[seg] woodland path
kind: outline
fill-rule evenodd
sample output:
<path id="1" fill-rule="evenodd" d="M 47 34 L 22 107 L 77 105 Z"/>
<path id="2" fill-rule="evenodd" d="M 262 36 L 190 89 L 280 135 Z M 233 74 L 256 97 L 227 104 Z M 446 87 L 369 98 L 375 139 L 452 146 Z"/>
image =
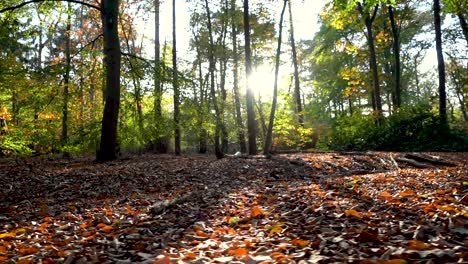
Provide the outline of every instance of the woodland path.
<path id="1" fill-rule="evenodd" d="M 0 263 L 222 263 L 452 263 L 468 261 L 468 153 L 428 153 L 412 156 L 407 153 L 349 153 L 327 152 L 321 153 L 287 154 L 277 155 L 270 159 L 259 157 L 234 157 L 218 160 L 210 156 L 176 156 L 147 154 L 101 164 L 93 164 L 91 158 L 48 160 L 38 158 L 0 161 Z"/>

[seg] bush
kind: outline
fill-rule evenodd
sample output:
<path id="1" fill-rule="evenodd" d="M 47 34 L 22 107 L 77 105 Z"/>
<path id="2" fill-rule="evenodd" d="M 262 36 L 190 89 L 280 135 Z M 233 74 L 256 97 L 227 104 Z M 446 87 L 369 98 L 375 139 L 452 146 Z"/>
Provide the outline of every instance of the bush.
<path id="1" fill-rule="evenodd" d="M 373 150 L 396 151 L 468 151 L 468 135 L 463 129 L 457 128 L 451 128 L 439 125 L 439 117 L 433 113 L 421 108 L 416 107 L 408 109 L 404 109 L 387 118 L 378 126 L 373 117 L 366 116 L 362 116 L 361 113 L 357 113 L 351 117 L 344 117 L 338 118 L 334 125 L 334 129 L 329 141 L 329 147 L 338 150 Z"/>

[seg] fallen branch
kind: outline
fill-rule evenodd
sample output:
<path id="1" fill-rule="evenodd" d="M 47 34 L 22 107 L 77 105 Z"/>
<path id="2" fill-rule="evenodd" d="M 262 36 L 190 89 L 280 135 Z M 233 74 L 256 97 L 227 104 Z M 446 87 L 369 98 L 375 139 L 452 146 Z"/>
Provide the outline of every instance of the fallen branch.
<path id="1" fill-rule="evenodd" d="M 401 157 L 394 159 L 398 162 L 402 162 L 410 165 L 417 168 L 436 168 L 436 167 L 430 164 L 427 164 L 421 163 L 412 159 L 405 158 Z"/>
<path id="2" fill-rule="evenodd" d="M 406 158 L 414 160 L 420 162 L 430 163 L 435 165 L 439 165 L 453 167 L 458 166 L 455 163 L 438 158 L 427 155 L 417 154 L 406 154 L 405 157 Z"/>

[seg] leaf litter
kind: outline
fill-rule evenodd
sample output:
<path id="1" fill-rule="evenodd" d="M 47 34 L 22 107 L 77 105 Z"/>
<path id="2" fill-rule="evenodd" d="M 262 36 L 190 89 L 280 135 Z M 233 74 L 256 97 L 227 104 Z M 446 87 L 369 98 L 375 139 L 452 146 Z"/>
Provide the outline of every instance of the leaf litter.
<path id="1" fill-rule="evenodd" d="M 278 155 L 269 160 L 259 157 L 226 158 L 220 161 L 208 156 L 141 155 L 103 164 L 93 164 L 90 158 L 63 160 L 27 159 L 24 167 L 8 160 L 1 161 L 0 218 L 0 262 L 5 263 L 295 263 L 455 263 L 468 261 L 467 153 L 429 153 L 430 157 L 441 156 L 452 163 L 444 163 L 436 159 L 437 166 L 420 166 L 425 157 L 419 157 L 416 165 L 398 153 L 339 153 L 331 152 Z"/>

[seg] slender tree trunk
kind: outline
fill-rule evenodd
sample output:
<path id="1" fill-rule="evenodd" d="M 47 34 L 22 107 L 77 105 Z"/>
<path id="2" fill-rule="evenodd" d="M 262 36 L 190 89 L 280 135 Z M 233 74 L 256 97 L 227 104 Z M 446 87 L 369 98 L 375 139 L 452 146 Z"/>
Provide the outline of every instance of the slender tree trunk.
<path id="1" fill-rule="evenodd" d="M 236 8 L 236 0 L 231 0 L 231 12 L 232 26 L 231 24 L 232 29 L 231 33 L 233 45 L 233 65 L 234 63 L 233 72 L 233 90 L 235 103 L 236 115 L 236 123 L 238 131 L 237 132 L 240 149 L 241 153 L 247 153 L 247 148 L 245 138 L 243 120 L 242 122 L 241 106 L 239 92 L 239 65 L 238 50 L 237 35 L 237 31 L 234 16 Z"/>
<path id="2" fill-rule="evenodd" d="M 103 161 L 112 160 L 117 158 L 117 128 L 120 103 L 120 77 L 121 55 L 118 31 L 119 0 L 102 0 L 102 19 L 104 39 L 104 49 L 106 72 L 106 80 L 105 103 L 103 114 L 101 136 L 100 148 L 97 154 L 97 161 Z"/>
<path id="3" fill-rule="evenodd" d="M 457 15 L 458 18 L 461 26 L 462 30 L 463 33 L 468 47 L 468 26 L 466 20 L 464 16 L 460 11 Z"/>
<path id="4" fill-rule="evenodd" d="M 156 130 L 154 145 L 155 150 L 159 153 L 167 153 L 167 142 L 168 140 L 162 128 L 163 126 L 162 105 L 162 98 L 163 94 L 161 82 L 161 56 L 160 52 L 161 48 L 160 41 L 160 0 L 154 0 L 155 18 L 155 43 L 154 47 L 155 55 L 155 61 L 154 84 L 154 119 Z"/>
<path id="5" fill-rule="evenodd" d="M 222 153 L 227 153 L 229 148 L 228 133 L 225 123 L 226 123 L 225 118 L 225 108 L 227 96 L 227 92 L 225 88 L 226 82 L 227 63 L 228 59 L 226 44 L 226 40 L 229 21 L 227 19 L 223 24 L 221 39 L 222 37 L 221 46 L 223 47 L 222 54 L 220 61 L 220 88 L 221 92 L 220 111 L 221 133 L 221 149 Z M 226 17 L 229 17 L 229 9 L 228 1 L 224 0 L 225 8 L 224 7 Z"/>
<path id="6" fill-rule="evenodd" d="M 223 131 L 223 125 L 221 121 L 221 112 L 218 106 L 215 87 L 215 61 L 213 52 L 214 48 L 214 43 L 212 30 L 211 17 L 211 13 L 209 9 L 208 0 L 205 0 L 205 6 L 207 17 L 209 41 L 210 46 L 208 50 L 209 61 L 210 83 L 210 93 L 213 105 L 215 112 L 216 125 L 215 134 L 215 154 L 218 159 L 225 157 L 220 147 L 219 136 L 220 131 Z"/>
<path id="7" fill-rule="evenodd" d="M 172 30 L 173 44 L 172 55 L 173 70 L 172 74 L 174 94 L 173 96 L 174 104 L 174 122 L 175 128 L 174 133 L 175 151 L 175 155 L 181 155 L 181 140 L 180 123 L 179 96 L 179 92 L 177 70 L 177 52 L 176 47 L 177 49 L 176 40 L 176 6 L 175 4 L 176 0 L 172 0 L 172 15 L 173 19 L 172 23 Z"/>
<path id="8" fill-rule="evenodd" d="M 195 100 L 198 102 L 197 117 L 197 123 L 200 130 L 198 136 L 199 144 L 199 148 L 198 152 L 201 154 L 205 154 L 207 151 L 207 132 L 204 126 L 204 122 L 205 118 L 204 116 L 205 100 L 204 83 L 203 79 L 202 56 L 200 49 L 200 42 L 198 36 L 193 31 L 193 37 L 195 41 L 195 47 L 197 55 L 198 80 L 199 92 L 200 95 L 199 100 Z"/>
<path id="9" fill-rule="evenodd" d="M 392 6 L 388 6 L 388 11 L 389 17 L 391 24 L 391 29 L 393 40 L 392 46 L 393 50 L 394 60 L 394 67 L 395 89 L 395 100 L 394 104 L 396 108 L 401 108 L 401 71 L 400 48 L 400 43 L 399 34 L 395 20 L 395 18 Z"/>
<path id="10" fill-rule="evenodd" d="M 302 107 L 301 98 L 300 83 L 298 65 L 297 53 L 295 41 L 294 30 L 294 26 L 292 12 L 291 1 L 289 1 L 289 6 L 290 30 L 290 38 L 293 58 L 294 76 L 294 92 L 296 107 L 295 109 L 299 124 L 303 127 L 304 125 L 304 117 Z"/>
<path id="11" fill-rule="evenodd" d="M 66 30 L 65 37 L 66 35 L 65 52 L 66 60 L 64 82 L 63 94 L 62 117 L 62 131 L 61 140 L 63 145 L 66 145 L 68 140 L 68 114 L 69 92 L 70 77 L 71 65 L 71 50 L 70 52 L 71 46 L 71 4 L 69 1 L 67 4 L 67 21 Z"/>
<path id="12" fill-rule="evenodd" d="M 264 155 L 269 155 L 271 150 L 272 140 L 272 135 L 274 123 L 275 114 L 277 102 L 278 77 L 279 73 L 280 56 L 281 54 L 282 30 L 285 10 L 288 0 L 284 0 L 284 2 L 280 18 L 279 27 L 278 46 L 277 46 L 275 66 L 275 76 L 273 93 L 273 97 L 271 110 L 269 119 L 269 123 L 268 127 L 267 134 L 263 150 Z"/>
<path id="13" fill-rule="evenodd" d="M 256 136 L 256 127 L 254 107 L 254 96 L 249 83 L 249 79 L 251 75 L 252 71 L 252 65 L 251 56 L 252 58 L 250 43 L 250 35 L 249 2 L 248 0 L 244 0 L 243 3 L 244 15 L 243 13 L 244 23 L 245 49 L 245 57 L 246 79 L 246 96 L 247 118 L 248 139 L 249 153 L 251 155 L 257 155 Z"/>
<path id="14" fill-rule="evenodd" d="M 375 49 L 373 31 L 373 27 L 372 25 L 376 15 L 378 9 L 378 5 L 374 6 L 374 10 L 372 15 L 364 11 L 362 6 L 360 2 L 358 2 L 357 5 L 358 10 L 362 17 L 364 18 L 367 31 L 367 38 L 369 53 L 369 60 L 370 68 L 372 72 L 373 86 L 373 94 L 372 92 L 376 113 L 377 111 L 377 117 L 379 121 L 382 117 L 382 106 L 381 99 L 379 82 L 378 73 L 377 62 Z"/>
<path id="15" fill-rule="evenodd" d="M 433 5 L 434 13 L 435 39 L 436 39 L 436 48 L 438 64 L 439 88 L 439 110 L 440 122 L 443 127 L 447 124 L 447 103 L 445 83 L 446 82 L 445 71 L 445 67 L 443 55 L 442 44 L 441 22 L 440 11 L 440 4 L 439 0 L 434 0 L 434 7 Z"/>

